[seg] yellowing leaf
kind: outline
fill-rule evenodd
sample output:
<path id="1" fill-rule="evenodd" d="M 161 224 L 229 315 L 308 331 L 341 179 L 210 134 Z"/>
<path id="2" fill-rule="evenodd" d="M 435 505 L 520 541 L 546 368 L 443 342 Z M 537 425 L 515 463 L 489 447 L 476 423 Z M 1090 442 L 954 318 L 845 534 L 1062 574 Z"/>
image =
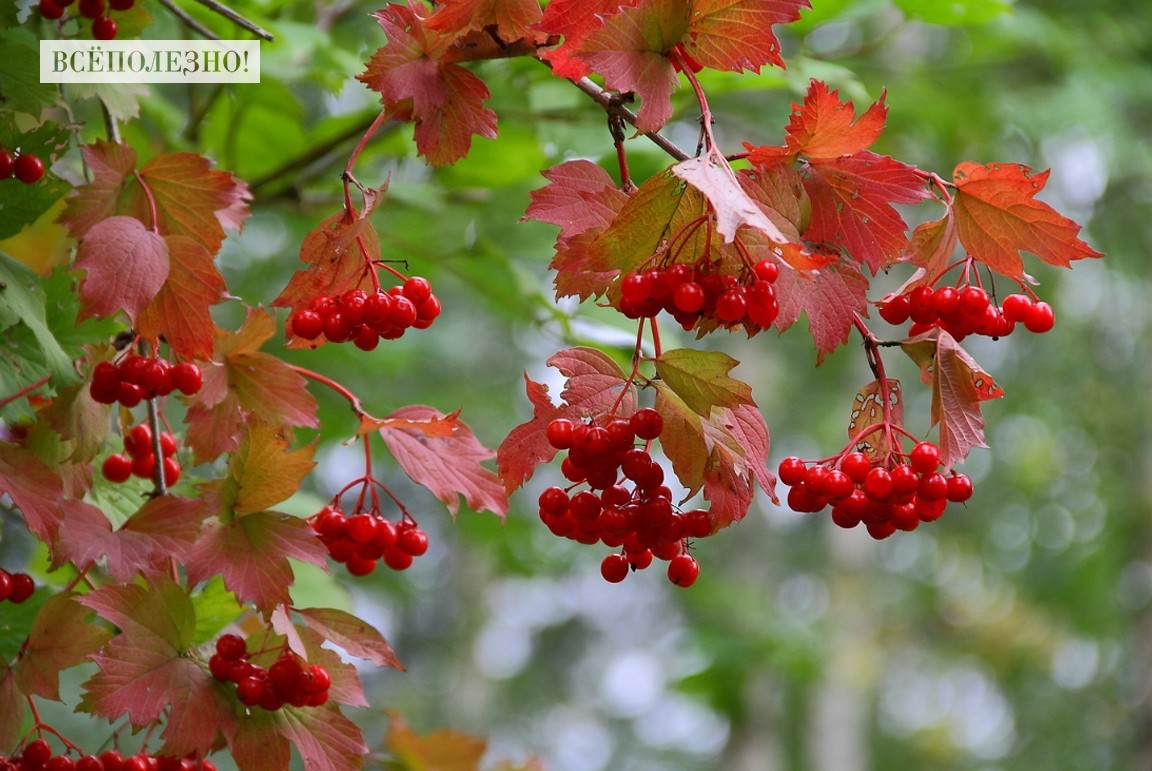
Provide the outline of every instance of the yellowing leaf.
<path id="1" fill-rule="evenodd" d="M 385 748 L 395 759 L 403 771 L 476 771 L 480 766 L 480 761 L 487 749 L 487 743 L 484 739 L 448 729 L 444 729 L 417 735 L 398 712 L 388 711 L 390 727 Z"/>
<path id="2" fill-rule="evenodd" d="M 84 621 L 92 612 L 75 601 L 77 596 L 73 593 L 62 593 L 53 596 L 42 606 L 33 623 L 16 672 L 20 690 L 27 694 L 59 701 L 59 676 L 61 671 L 84 662 L 112 637 L 112 632 L 105 628 Z"/>
<path id="3" fill-rule="evenodd" d="M 889 403 L 889 414 L 885 415 L 880 381 L 874 380 L 859 390 L 854 399 L 848 429 L 849 440 L 856 439 L 855 449 L 866 454 L 873 462 L 883 462 L 892 451 L 900 451 L 899 441 L 894 445 L 889 441 L 890 436 L 883 428 L 863 434 L 866 429 L 882 424 L 887 416 L 891 425 L 899 427 L 903 426 L 903 396 L 900 381 L 895 379 L 887 379 L 887 388 Z"/>
<path id="4" fill-rule="evenodd" d="M 753 404 L 751 387 L 747 384 L 729 377 L 728 372 L 740 362 L 721 352 L 688 349 L 676 349 L 663 352 L 655 361 L 656 373 L 697 415 L 707 418 L 715 407 L 734 408 L 743 404 Z"/>
<path id="5" fill-rule="evenodd" d="M 249 420 L 239 451 L 233 454 L 229 465 L 230 481 L 235 483 L 236 490 L 232 508 L 239 514 L 261 511 L 277 504 L 293 495 L 299 488 L 301 481 L 316 464 L 312 459 L 315 448 L 314 444 L 290 451 L 287 439 L 276 429 L 261 420 Z"/>

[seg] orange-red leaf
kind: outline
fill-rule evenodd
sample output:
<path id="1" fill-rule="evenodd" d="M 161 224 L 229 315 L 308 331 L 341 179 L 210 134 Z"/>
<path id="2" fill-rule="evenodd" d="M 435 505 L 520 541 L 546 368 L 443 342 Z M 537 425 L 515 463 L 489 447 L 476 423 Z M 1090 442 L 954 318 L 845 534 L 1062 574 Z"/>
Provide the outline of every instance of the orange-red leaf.
<path id="1" fill-rule="evenodd" d="M 434 14 L 427 19 L 426 26 L 437 31 L 460 36 L 472 31 L 493 27 L 502 41 L 509 43 L 525 37 L 536 37 L 533 27 L 540 21 L 542 15 L 538 0 L 445 0 L 438 5 Z"/>
<path id="2" fill-rule="evenodd" d="M 429 436 L 423 431 L 403 427 L 403 422 L 381 428 L 380 433 L 393 456 L 411 479 L 429 490 L 455 515 L 459 507 L 459 496 L 463 496 L 468 506 L 474 511 L 486 510 L 503 517 L 508 507 L 507 497 L 497 475 L 481 463 L 496 456 L 494 452 L 480 444 L 467 425 L 458 420 L 450 436 Z M 431 407 L 413 405 L 396 410 L 388 417 L 420 422 L 444 419 L 444 415 Z"/>
<path id="3" fill-rule="evenodd" d="M 202 244 L 187 236 L 171 235 L 165 238 L 168 249 L 169 272 L 166 281 L 137 320 L 136 327 L 139 334 L 152 340 L 163 335 L 174 355 L 186 359 L 206 359 L 211 357 L 214 335 L 210 308 L 223 298 L 226 288 L 225 280 L 217 268 L 212 255 Z"/>
<path id="4" fill-rule="evenodd" d="M 849 339 L 856 315 L 867 315 L 867 297 L 868 281 L 854 264 L 842 261 L 826 265 L 814 273 L 802 273 L 790 268 L 782 269 L 776 287 L 780 310 L 775 326 L 784 331 L 797 321 L 801 312 L 807 314 L 809 328 L 813 336 L 818 353 L 818 363 Z"/>
<path id="5" fill-rule="evenodd" d="M 575 55 L 579 52 L 584 39 L 603 25 L 603 19 L 617 13 L 624 8 L 636 5 L 641 0 L 552 0 L 545 9 L 539 27 L 548 35 L 563 36 L 563 44 L 541 54 L 540 58 L 548 62 L 556 75 L 574 80 L 589 74 L 591 70 L 587 64 Z"/>
<path id="6" fill-rule="evenodd" d="M 434 769 L 438 771 L 471 771 L 478 768 L 487 748 L 487 743 L 484 739 L 448 729 L 443 729 L 419 735 L 414 732 L 398 713 L 389 710 L 389 729 L 386 748 L 399 762 L 404 769 Z"/>
<path id="7" fill-rule="evenodd" d="M 854 398 L 848 426 L 848 434 L 849 440 L 856 438 L 855 449 L 862 452 L 875 462 L 883 462 L 891 452 L 900 449 L 890 445 L 887 433 L 881 429 L 861 436 L 862 431 L 871 427 L 883 424 L 886 417 L 893 426 L 902 427 L 904 410 L 902 388 L 900 380 L 887 378 L 888 410 L 886 415 L 879 380 L 874 380 L 860 389 Z"/>
<path id="8" fill-rule="evenodd" d="M 762 65 L 771 64 L 782 68 L 786 65 L 779 55 L 780 44 L 771 28 L 773 24 L 793 22 L 799 18 L 800 9 L 810 7 L 809 0 L 692 0 L 692 22 L 683 44 L 689 55 L 704 67 L 737 72 L 744 70 L 758 71 Z"/>
<path id="9" fill-rule="evenodd" d="M 887 110 L 884 103 L 885 93 L 857 119 L 853 103 L 841 101 L 837 90 L 829 91 L 828 86 L 821 81 L 813 79 L 802 106 L 793 105 L 793 111 L 786 132 L 786 144 L 794 153 L 810 158 L 831 158 L 857 153 L 869 147 L 884 130 Z"/>
<path id="10" fill-rule="evenodd" d="M 940 219 L 922 223 L 915 228 L 908 246 L 909 261 L 914 265 L 924 269 L 923 282 L 930 285 L 951 266 L 958 241 L 956 225 L 953 210 L 950 206 L 945 215 Z"/>
<path id="11" fill-rule="evenodd" d="M 131 216 L 114 216 L 100 222 L 87 230 L 78 248 L 75 266 L 87 272 L 80 286 L 81 316 L 112 316 L 123 311 L 133 323 L 152 301 L 169 276 L 169 249 L 164 239 Z"/>
<path id="12" fill-rule="evenodd" d="M 941 453 L 941 462 L 946 468 L 962 461 L 973 447 L 986 447 L 984 440 L 985 423 L 979 402 L 1004 396 L 1003 390 L 948 333 L 941 331 L 937 343 L 935 360 L 932 402 L 932 422 L 939 425 L 939 439 L 937 443 Z"/>
<path id="13" fill-rule="evenodd" d="M 954 200 L 956 227 L 960 242 L 971 256 L 998 272 L 1014 278 L 1023 275 L 1022 251 L 1032 253 L 1048 264 L 1067 268 L 1073 260 L 1103 256 L 1078 237 L 1081 226 L 1034 197 L 1045 187 L 1049 170 L 1034 174 L 1030 167 L 1020 164 L 980 164 L 963 161 L 955 168 L 953 178 L 958 190 Z"/>

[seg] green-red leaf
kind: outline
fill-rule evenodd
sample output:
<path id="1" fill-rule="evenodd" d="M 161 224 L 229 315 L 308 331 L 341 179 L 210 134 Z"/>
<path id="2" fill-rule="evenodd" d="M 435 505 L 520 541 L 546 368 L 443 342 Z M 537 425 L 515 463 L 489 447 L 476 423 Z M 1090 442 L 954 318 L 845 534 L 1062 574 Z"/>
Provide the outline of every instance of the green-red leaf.
<path id="1" fill-rule="evenodd" d="M 773 24 L 793 22 L 799 18 L 800 9 L 810 7 L 809 0 L 693 0 L 691 23 L 684 41 L 685 50 L 700 64 L 708 68 L 738 72 L 745 70 L 758 71 L 762 65 L 771 64 L 782 68 L 786 65 L 779 55 L 780 44 L 771 28 Z"/>
<path id="2" fill-rule="evenodd" d="M 342 648 L 351 655 L 371 661 L 375 665 L 403 669 L 392 648 L 378 631 L 368 623 L 344 611 L 330 608 L 304 608 L 296 611 L 306 624 L 330 642 Z"/>
<path id="3" fill-rule="evenodd" d="M 70 593 L 62 593 L 53 596 L 42 606 L 33 623 L 16 672 L 20 690 L 26 694 L 59 701 L 59 676 L 61 671 L 84 662 L 113 636 L 110 631 L 97 625 L 84 623 L 92 611 L 75 602 L 77 595 Z"/>
<path id="4" fill-rule="evenodd" d="M 656 373 L 684 402 L 688 407 L 701 416 L 707 418 L 714 408 L 735 408 L 741 405 L 753 405 L 751 386 L 727 375 L 740 362 L 721 352 L 690 349 L 676 349 L 663 352 L 655 362 Z"/>

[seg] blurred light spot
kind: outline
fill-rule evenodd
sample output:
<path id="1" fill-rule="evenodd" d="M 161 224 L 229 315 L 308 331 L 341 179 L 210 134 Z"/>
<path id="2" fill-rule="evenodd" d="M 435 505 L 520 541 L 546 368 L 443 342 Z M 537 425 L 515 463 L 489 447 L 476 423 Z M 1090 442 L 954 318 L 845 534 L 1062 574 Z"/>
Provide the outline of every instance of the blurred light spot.
<path id="1" fill-rule="evenodd" d="M 1052 678 L 1058 684 L 1066 689 L 1078 690 L 1089 684 L 1095 677 L 1100 663 L 1098 646 L 1095 642 L 1077 638 L 1064 641 L 1054 652 L 1051 666 Z"/>
<path id="2" fill-rule="evenodd" d="M 608 704 L 608 710 L 621 717 L 634 717 L 651 709 L 664 695 L 666 684 L 665 673 L 658 658 L 646 651 L 635 650 L 624 652 L 612 658 L 604 669 L 600 685 L 600 694 Z"/>
<path id="3" fill-rule="evenodd" d="M 829 593 L 823 581 L 816 577 L 808 574 L 798 574 L 790 577 L 782 583 L 778 591 L 778 608 L 781 613 L 802 624 L 809 624 L 815 622 L 827 613 L 829 602 Z"/>
<path id="4" fill-rule="evenodd" d="M 718 754 L 726 744 L 729 732 L 729 726 L 726 720 L 716 713 L 698 703 L 680 695 L 672 695 L 662 701 L 653 709 L 636 721 L 636 732 L 640 739 L 651 746 L 670 748 L 702 756 Z"/>

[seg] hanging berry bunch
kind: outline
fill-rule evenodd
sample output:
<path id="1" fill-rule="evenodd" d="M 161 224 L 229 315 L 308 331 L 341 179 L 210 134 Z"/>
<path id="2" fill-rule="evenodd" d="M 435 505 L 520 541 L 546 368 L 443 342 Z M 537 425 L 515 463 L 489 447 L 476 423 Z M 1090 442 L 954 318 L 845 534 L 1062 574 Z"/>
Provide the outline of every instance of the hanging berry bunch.
<path id="1" fill-rule="evenodd" d="M 136 0 L 40 0 L 38 7 L 39 15 L 47 20 L 58 21 L 62 24 L 74 18 L 80 23 L 83 29 L 84 23 L 90 23 L 88 29 L 92 37 L 97 40 L 114 40 L 119 32 L 119 25 L 111 13 L 129 11 L 135 4 Z M 68 10 L 76 3 L 76 12 Z"/>
<path id="2" fill-rule="evenodd" d="M 226 634 L 217 639 L 215 652 L 209 660 L 209 670 L 218 681 L 235 683 L 237 699 L 247 707 L 258 707 L 267 711 L 277 711 L 286 704 L 296 707 L 319 707 L 327 703 L 332 680 L 329 671 L 320 664 L 308 665 L 285 646 L 274 661 L 268 668 L 254 662 L 245 640 L 237 635 Z"/>
<path id="3" fill-rule="evenodd" d="M 0 182 L 12 178 L 16 179 L 25 184 L 30 185 L 34 184 L 42 178 L 45 172 L 45 164 L 41 158 L 31 152 L 18 152 L 6 149 L 0 144 Z"/>

